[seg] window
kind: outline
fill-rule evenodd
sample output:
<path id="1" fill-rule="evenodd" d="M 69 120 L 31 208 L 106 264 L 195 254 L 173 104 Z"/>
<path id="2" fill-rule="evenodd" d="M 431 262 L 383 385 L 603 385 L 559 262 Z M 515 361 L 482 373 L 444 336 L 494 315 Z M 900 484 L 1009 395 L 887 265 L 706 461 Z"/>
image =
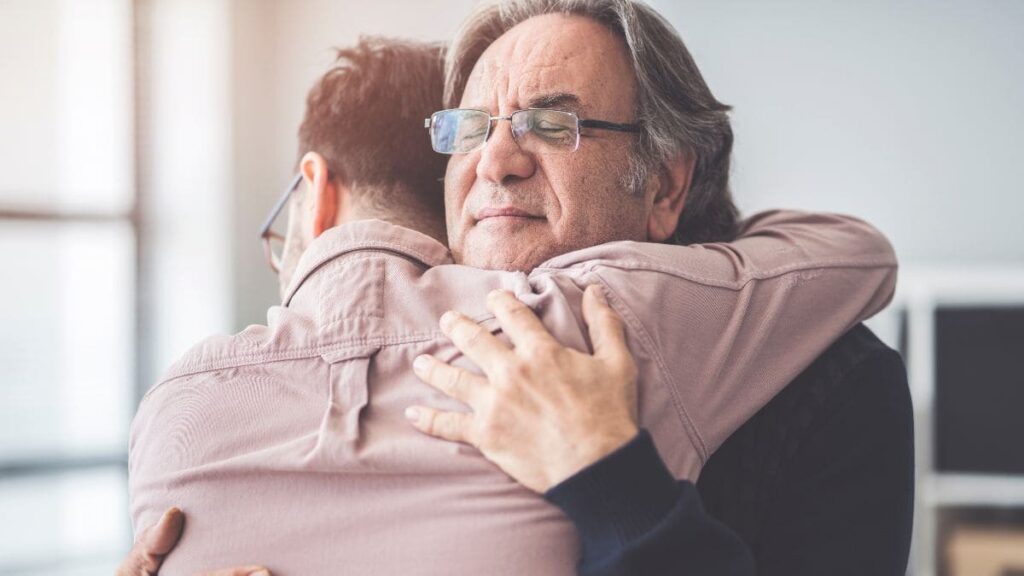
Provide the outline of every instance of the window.
<path id="1" fill-rule="evenodd" d="M 0 392 L 0 560 L 0 574 L 67 574 L 109 572 L 132 541 L 127 509 L 126 460 L 128 426 L 137 401 L 136 351 L 138 218 L 136 209 L 132 90 L 132 6 L 129 0 L 6 0 L 0 4 L 0 127 L 0 258 L 4 287 L 0 308 Z"/>

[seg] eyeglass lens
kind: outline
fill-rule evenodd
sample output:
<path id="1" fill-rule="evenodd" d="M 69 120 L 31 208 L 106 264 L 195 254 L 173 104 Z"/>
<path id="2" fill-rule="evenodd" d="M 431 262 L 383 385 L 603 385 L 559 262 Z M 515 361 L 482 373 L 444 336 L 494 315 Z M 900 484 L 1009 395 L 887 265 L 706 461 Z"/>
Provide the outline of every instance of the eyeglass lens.
<path id="1" fill-rule="evenodd" d="M 568 152 L 574 151 L 578 146 L 579 138 L 578 119 L 574 113 L 544 109 L 529 109 L 514 112 L 511 116 L 512 134 L 517 143 L 524 151 L 541 154 Z M 471 152 L 482 146 L 488 138 L 492 119 L 485 111 L 466 109 L 453 109 L 434 113 L 431 118 L 430 133 L 434 150 L 440 153 L 450 154 Z"/>

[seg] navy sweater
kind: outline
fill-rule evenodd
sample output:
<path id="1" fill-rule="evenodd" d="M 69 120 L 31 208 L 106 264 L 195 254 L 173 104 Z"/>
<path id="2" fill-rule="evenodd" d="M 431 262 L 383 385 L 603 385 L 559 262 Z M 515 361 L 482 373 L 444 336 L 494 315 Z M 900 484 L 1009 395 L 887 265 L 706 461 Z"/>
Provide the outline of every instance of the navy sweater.
<path id="1" fill-rule="evenodd" d="M 548 491 L 544 496 L 563 510 L 576 526 L 582 542 L 581 575 L 822 575 L 902 575 L 905 571 L 911 535 L 913 503 L 913 422 L 905 371 L 900 357 L 860 325 L 839 340 L 739 430 L 709 460 L 697 485 L 674 479 L 661 460 L 646 430 L 620 449 Z"/>

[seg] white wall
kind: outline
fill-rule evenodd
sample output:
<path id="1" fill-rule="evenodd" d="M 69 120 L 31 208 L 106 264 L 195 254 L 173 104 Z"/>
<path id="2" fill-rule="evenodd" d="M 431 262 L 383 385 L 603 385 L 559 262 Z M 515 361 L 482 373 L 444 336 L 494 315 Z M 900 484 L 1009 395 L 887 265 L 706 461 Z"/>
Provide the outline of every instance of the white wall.
<path id="1" fill-rule="evenodd" d="M 824 2 L 822 1 L 655 2 L 685 37 L 718 98 L 735 106 L 734 126 L 737 137 L 734 189 L 743 209 L 752 210 L 782 206 L 842 211 L 864 216 L 889 235 L 905 263 L 1012 261 L 1024 265 L 1024 235 L 1019 231 L 1024 214 L 1024 23 L 1024 3 L 999 0 Z"/>
<path id="2" fill-rule="evenodd" d="M 235 151 L 229 136 L 233 119 L 230 84 L 229 34 L 233 15 L 230 0 L 137 0 L 135 4 L 137 28 L 137 98 L 140 223 L 140 284 L 142 320 L 141 347 L 144 386 L 150 385 L 190 346 L 206 335 L 231 331 L 234 319 L 231 232 L 231 191 L 235 189 L 235 171 L 231 163 Z"/>
<path id="3" fill-rule="evenodd" d="M 744 213 L 777 206 L 847 212 L 867 218 L 888 234 L 905 264 L 987 261 L 1024 264 L 1024 236 L 1017 230 L 1024 215 L 1024 162 L 1019 161 L 1024 144 L 1024 3 L 998 0 L 869 2 L 720 0 L 656 1 L 652 3 L 680 30 L 717 97 L 734 106 L 735 156 L 733 190 Z M 235 86 L 234 111 L 237 130 L 235 137 L 238 208 L 236 212 L 236 324 L 260 321 L 277 294 L 272 275 L 264 272 L 254 230 L 292 171 L 296 133 L 307 89 L 331 61 L 330 47 L 353 42 L 362 32 L 436 39 L 449 38 L 473 2 L 344 2 L 324 0 L 270 0 L 244 5 L 250 16 L 236 20 L 236 27 L 260 13 L 244 44 L 253 48 L 252 73 Z M 261 104 L 250 109 L 241 99 L 253 97 Z M 236 53 L 236 74 L 242 65 Z"/>

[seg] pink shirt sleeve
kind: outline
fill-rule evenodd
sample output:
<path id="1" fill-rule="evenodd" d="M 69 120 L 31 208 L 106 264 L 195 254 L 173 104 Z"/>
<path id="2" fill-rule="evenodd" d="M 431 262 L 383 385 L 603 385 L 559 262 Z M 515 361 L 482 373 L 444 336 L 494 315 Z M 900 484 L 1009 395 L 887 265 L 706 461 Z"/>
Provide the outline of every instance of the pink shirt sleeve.
<path id="1" fill-rule="evenodd" d="M 733 242 L 682 247 L 640 243 L 612 243 L 553 259 L 548 266 L 579 274 L 574 284 L 602 283 L 610 293 L 610 301 L 627 323 L 634 354 L 644 356 L 646 366 L 640 368 L 645 387 L 659 383 L 666 388 L 703 461 L 742 424 L 851 327 L 882 309 L 892 299 L 896 278 L 896 259 L 890 243 L 875 229 L 859 219 L 837 215 L 776 211 L 759 214 L 744 222 L 739 239 Z"/>

